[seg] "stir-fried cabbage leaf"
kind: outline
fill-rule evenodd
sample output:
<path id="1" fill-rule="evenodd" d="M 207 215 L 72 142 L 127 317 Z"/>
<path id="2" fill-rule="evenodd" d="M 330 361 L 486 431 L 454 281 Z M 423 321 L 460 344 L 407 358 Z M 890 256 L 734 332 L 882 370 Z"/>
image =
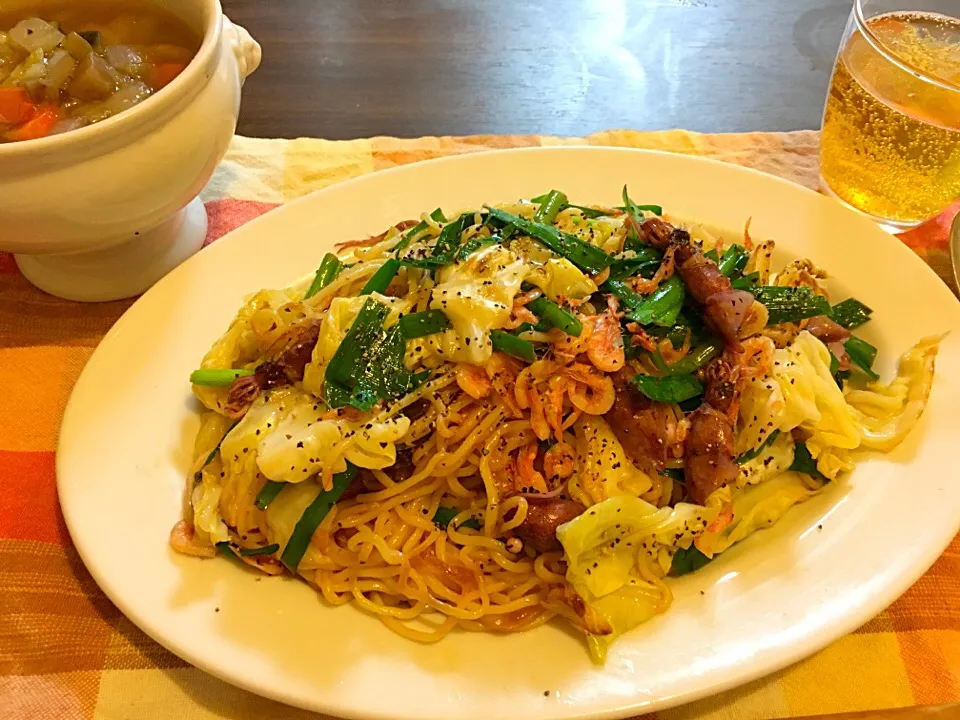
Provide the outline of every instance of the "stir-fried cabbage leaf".
<path id="1" fill-rule="evenodd" d="M 396 443 L 409 430 L 410 420 L 404 416 L 384 421 L 351 420 L 344 417 L 324 419 L 328 408 L 313 396 L 304 395 L 284 417 L 271 433 L 261 440 L 257 448 L 257 464 L 263 475 L 271 480 L 299 483 L 324 470 L 334 473 L 344 472 L 347 460 L 360 468 L 381 469 L 393 465 L 396 460 Z"/>
<path id="2" fill-rule="evenodd" d="M 201 481 L 195 485 L 191 494 L 191 505 L 193 512 L 193 524 L 198 536 L 205 539 L 211 545 L 229 540 L 229 536 L 227 527 L 222 518 L 219 507 L 221 495 L 223 489 L 211 473 L 203 473 Z"/>
<path id="3" fill-rule="evenodd" d="M 901 357 L 897 377 L 888 384 L 874 382 L 862 390 L 849 387 L 843 392 L 830 375 L 830 353 L 824 344 L 805 330 L 787 348 L 775 351 L 773 369 L 768 377 L 751 381 L 743 393 L 740 411 L 741 430 L 737 439 L 737 450 L 758 447 L 770 432 L 776 429 L 786 433 L 798 426 L 811 434 L 806 443 L 821 473 L 832 479 L 852 466 L 848 451 L 861 447 L 888 451 L 894 448 L 917 422 L 927 402 L 933 379 L 935 361 L 941 337 L 925 338 Z"/>
<path id="4" fill-rule="evenodd" d="M 730 492 L 729 501 L 732 505 L 732 521 L 723 527 L 710 529 L 696 538 L 694 545 L 709 558 L 724 551 L 734 544 L 742 540 L 757 530 L 772 526 L 784 515 L 789 508 L 812 497 L 822 487 L 819 481 L 795 472 L 784 472 L 764 482 L 736 491 L 725 489 L 717 492 Z M 716 501 L 712 495 L 710 501 Z"/>
<path id="5" fill-rule="evenodd" d="M 608 645 L 617 637 L 666 609 L 671 595 L 662 580 L 670 568 L 673 553 L 680 547 L 687 548 L 715 513 L 703 507 L 683 503 L 659 509 L 641 499 L 628 495 L 617 495 L 592 506 L 584 514 L 557 528 L 557 536 L 563 546 L 568 566 L 566 577 L 596 620 L 586 624 L 591 653 L 595 661 L 602 662 Z"/>
<path id="6" fill-rule="evenodd" d="M 597 291 L 597 286 L 590 278 L 566 258 L 552 258 L 541 267 L 535 268 L 527 275 L 526 280 L 540 288 L 547 297 L 556 302 L 562 302 L 569 299 L 583 299 Z"/>
<path id="7" fill-rule="evenodd" d="M 454 327 L 444 332 L 429 336 L 426 341 L 437 354 L 449 361 L 483 364 L 491 357 L 493 350 L 489 331 L 504 327 L 509 320 L 514 300 L 527 273 L 528 267 L 521 257 L 499 245 L 492 245 L 471 255 L 467 260 L 441 269 L 438 274 L 439 283 L 433 290 L 429 308 L 442 311 Z"/>
<path id="8" fill-rule="evenodd" d="M 869 384 L 866 390 L 848 389 L 845 398 L 859 427 L 863 446 L 882 451 L 889 451 L 898 445 L 919 419 L 927 402 L 933 381 L 935 361 L 942 337 L 926 337 L 900 358 L 897 376 L 888 384 L 877 382 Z"/>
<path id="9" fill-rule="evenodd" d="M 268 541 L 280 545 L 280 555 L 289 541 L 298 522 L 306 509 L 322 491 L 321 485 L 315 480 L 287 485 L 271 503 L 265 512 Z M 298 570 L 315 569 L 322 560 L 322 554 L 311 543 L 298 566 Z"/>
<path id="10" fill-rule="evenodd" d="M 788 470 L 794 460 L 794 443 L 790 435 L 780 434 L 755 457 L 741 464 L 739 474 L 732 485 L 715 491 L 707 501 L 707 505 L 719 507 L 725 503 L 713 501 L 714 496 L 721 497 L 725 490 L 736 489 L 741 489 L 749 485 L 756 485 L 766 481 Z"/>
<path id="11" fill-rule="evenodd" d="M 620 495 L 640 496 L 652 489 L 653 484 L 649 476 L 635 466 L 626 454 L 619 440 L 608 423 L 602 417 L 583 414 L 574 426 L 579 480 L 580 487 L 588 497 L 586 504 L 598 503 L 606 499 Z"/>
<path id="12" fill-rule="evenodd" d="M 811 435 L 808 445 L 816 458 L 815 448 L 831 447 L 850 450 L 859 446 L 861 433 L 853 414 L 830 371 L 830 352 L 823 343 L 805 330 L 786 348 L 776 350 L 773 355 L 774 362 L 769 377 L 751 380 L 743 392 L 740 410 L 741 430 L 737 439 L 737 451 L 741 452 L 758 447 L 774 429 L 787 433 L 800 426 Z"/>

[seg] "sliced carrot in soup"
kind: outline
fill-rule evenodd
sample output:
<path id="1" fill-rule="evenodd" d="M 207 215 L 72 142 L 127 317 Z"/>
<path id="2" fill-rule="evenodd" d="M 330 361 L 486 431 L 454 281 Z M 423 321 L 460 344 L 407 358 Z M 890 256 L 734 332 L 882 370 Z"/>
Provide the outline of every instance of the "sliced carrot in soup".
<path id="1" fill-rule="evenodd" d="M 179 75 L 185 69 L 185 65 L 180 63 L 162 63 L 153 66 L 148 72 L 147 77 L 148 84 L 156 90 L 163 88 Z"/>
<path id="2" fill-rule="evenodd" d="M 59 108 L 45 103 L 39 108 L 37 113 L 32 119 L 21 125 L 8 131 L 5 136 L 8 141 L 19 141 L 37 139 L 48 136 L 60 118 Z"/>
<path id="3" fill-rule="evenodd" d="M 29 94 L 23 87 L 0 87 L 0 124 L 15 125 L 28 121 L 33 117 L 36 111 L 36 107 L 32 101 Z"/>

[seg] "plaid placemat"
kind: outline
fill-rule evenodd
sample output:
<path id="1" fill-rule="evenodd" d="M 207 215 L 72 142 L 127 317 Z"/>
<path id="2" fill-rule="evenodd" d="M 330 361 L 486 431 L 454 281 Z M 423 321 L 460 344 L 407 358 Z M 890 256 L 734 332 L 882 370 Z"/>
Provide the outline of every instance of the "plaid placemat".
<path id="1" fill-rule="evenodd" d="M 60 516 L 55 489 L 54 454 L 62 411 L 76 378 L 102 336 L 129 305 L 129 301 L 89 305 L 55 299 L 31 287 L 19 273 L 11 257 L 0 252 L 0 636 L 0 720 L 120 720 L 188 720 L 214 718 L 319 718 L 240 691 L 191 667 L 144 636 L 104 596 L 79 561 Z M 742 688 L 656 715 L 661 719 L 745 720 L 954 702 L 960 702 L 960 539 L 955 542 L 916 585 L 877 618 L 806 661 Z M 528 136 L 399 139 L 379 138 L 335 142 L 313 139 L 261 140 L 238 137 L 203 195 L 210 219 L 208 242 L 278 205 L 316 189 L 372 171 L 434 157 L 496 148 L 578 144 L 652 148 L 708 156 L 770 172 L 812 188 L 818 185 L 817 136 L 815 132 L 702 135 L 679 131 L 649 133 L 610 131 L 583 138 Z M 949 269 L 946 251 L 947 216 L 902 237 L 946 279 Z"/>

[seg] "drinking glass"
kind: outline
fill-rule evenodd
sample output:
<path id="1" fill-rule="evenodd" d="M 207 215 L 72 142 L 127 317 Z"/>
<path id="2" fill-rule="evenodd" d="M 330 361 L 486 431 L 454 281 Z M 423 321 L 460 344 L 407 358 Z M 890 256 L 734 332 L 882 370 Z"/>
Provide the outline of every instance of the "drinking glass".
<path id="1" fill-rule="evenodd" d="M 822 189 L 895 232 L 910 228 L 936 215 L 960 196 L 960 0 L 856 0 L 841 42 L 825 106 L 820 153 Z"/>

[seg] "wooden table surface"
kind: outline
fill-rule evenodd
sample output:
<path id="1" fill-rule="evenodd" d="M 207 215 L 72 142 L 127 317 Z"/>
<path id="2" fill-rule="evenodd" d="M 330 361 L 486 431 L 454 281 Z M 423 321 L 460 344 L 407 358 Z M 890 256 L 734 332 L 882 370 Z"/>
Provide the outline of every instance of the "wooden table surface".
<path id="1" fill-rule="evenodd" d="M 611 128 L 661 129 L 675 127 L 712 132 L 818 128 L 829 74 L 852 0 L 273 0 L 222 0 L 227 15 L 250 30 L 263 46 L 263 65 L 246 83 L 238 133 L 267 137 L 316 136 L 337 139 L 383 135 L 547 134 L 580 135 Z"/>

